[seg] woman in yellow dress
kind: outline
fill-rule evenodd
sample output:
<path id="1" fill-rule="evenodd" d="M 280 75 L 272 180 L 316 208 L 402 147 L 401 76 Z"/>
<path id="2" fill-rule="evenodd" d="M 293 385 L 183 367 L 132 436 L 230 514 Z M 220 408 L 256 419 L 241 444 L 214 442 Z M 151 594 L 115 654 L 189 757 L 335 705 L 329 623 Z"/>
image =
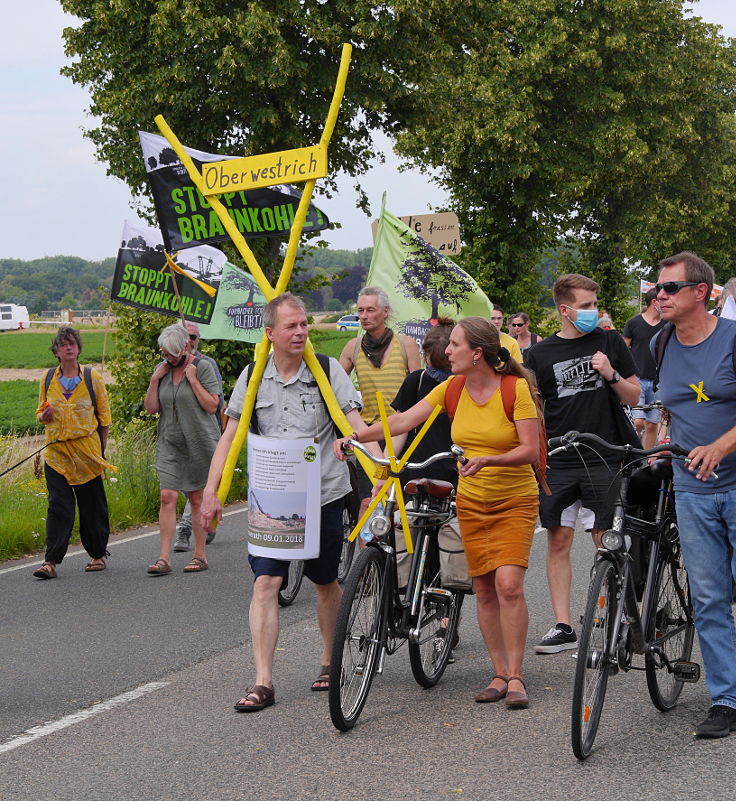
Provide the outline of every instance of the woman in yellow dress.
<path id="1" fill-rule="evenodd" d="M 537 412 L 529 387 L 530 376 L 499 343 L 498 330 L 487 319 L 471 316 L 455 325 L 446 351 L 453 375 L 407 411 L 388 417 L 391 434 L 401 434 L 424 423 L 436 405 L 446 410 L 445 397 L 451 382 L 464 375 L 464 385 L 458 399 L 452 423 L 452 440 L 464 449 L 467 461 L 458 467 L 460 475 L 457 496 L 457 512 L 466 555 L 476 597 L 478 623 L 495 673 L 487 687 L 475 696 L 478 703 L 505 700 L 510 708 L 525 708 L 529 701 L 522 675 L 522 664 L 528 626 L 528 612 L 524 592 L 524 580 L 537 517 L 538 490 L 531 464 L 537 459 L 539 446 Z M 505 411 L 500 387 L 503 375 L 516 376 L 512 423 Z M 360 432 L 359 442 L 370 442 L 383 438 L 379 422 Z M 344 439 L 335 442 L 335 455 L 345 458 L 340 449 Z"/>

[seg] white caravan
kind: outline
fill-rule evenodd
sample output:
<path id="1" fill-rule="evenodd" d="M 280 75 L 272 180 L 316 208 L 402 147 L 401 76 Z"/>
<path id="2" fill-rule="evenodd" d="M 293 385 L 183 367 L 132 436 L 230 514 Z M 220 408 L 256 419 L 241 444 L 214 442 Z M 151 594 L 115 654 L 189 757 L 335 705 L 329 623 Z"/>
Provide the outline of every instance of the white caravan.
<path id="1" fill-rule="evenodd" d="M 30 324 L 29 315 L 27 307 L 13 304 L 0 304 L 0 331 L 9 330 L 28 329 Z"/>

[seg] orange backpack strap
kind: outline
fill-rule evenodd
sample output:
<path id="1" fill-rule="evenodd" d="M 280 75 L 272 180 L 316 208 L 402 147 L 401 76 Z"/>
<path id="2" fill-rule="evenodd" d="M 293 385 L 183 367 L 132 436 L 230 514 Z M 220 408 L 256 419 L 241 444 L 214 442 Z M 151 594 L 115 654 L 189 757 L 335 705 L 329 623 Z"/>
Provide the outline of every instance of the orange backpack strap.
<path id="1" fill-rule="evenodd" d="M 445 410 L 452 421 L 458 406 L 460 396 L 465 383 L 465 377 L 460 375 L 452 376 L 446 389 L 445 396 Z"/>
<path id="2" fill-rule="evenodd" d="M 501 376 L 501 394 L 504 411 L 509 421 L 514 424 L 514 409 L 516 397 L 516 389 L 517 375 L 506 374 Z"/>

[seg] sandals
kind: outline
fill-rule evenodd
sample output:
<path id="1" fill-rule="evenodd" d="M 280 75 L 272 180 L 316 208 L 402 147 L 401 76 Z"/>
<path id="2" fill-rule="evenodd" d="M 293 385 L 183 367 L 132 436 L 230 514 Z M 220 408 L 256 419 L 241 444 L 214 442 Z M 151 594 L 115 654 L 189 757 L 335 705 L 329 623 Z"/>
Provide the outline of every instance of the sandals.
<path id="1" fill-rule="evenodd" d="M 198 557 L 194 557 L 183 569 L 183 573 L 193 573 L 202 572 L 207 570 L 209 566 L 207 560 Z M 255 685 L 258 686 L 263 686 L 261 685 Z"/>
<path id="2" fill-rule="evenodd" d="M 328 691 L 329 689 L 329 679 L 330 665 L 322 665 L 320 668 L 320 673 L 316 679 L 311 683 L 311 690 L 315 692 Z"/>
<path id="3" fill-rule="evenodd" d="M 104 556 L 96 559 L 93 559 L 85 565 L 85 569 L 84 567 L 85 572 L 97 572 L 105 570 L 107 568 L 106 559 Z"/>
<path id="4" fill-rule="evenodd" d="M 475 696 L 475 702 L 479 703 L 496 702 L 507 696 L 508 690 L 508 684 L 510 677 L 497 674 L 492 677 L 488 687 L 487 687 Z M 501 691 L 489 686 L 496 679 L 500 679 L 506 683 L 506 689 Z"/>
<path id="5" fill-rule="evenodd" d="M 526 685 L 523 679 L 518 676 L 508 676 L 508 682 L 515 680 L 521 683 L 524 689 L 523 691 L 507 691 L 506 696 L 506 704 L 509 709 L 521 709 L 529 707 L 529 698 L 526 689 Z"/>
<path id="6" fill-rule="evenodd" d="M 163 558 L 159 558 L 155 563 L 149 566 L 147 571 L 149 575 L 163 575 L 173 572 L 169 562 Z"/>
<path id="7" fill-rule="evenodd" d="M 54 563 L 48 562 L 44 562 L 41 567 L 34 571 L 32 575 L 37 578 L 46 580 L 47 579 L 52 579 L 57 578 L 57 574 Z"/>
<path id="8" fill-rule="evenodd" d="M 240 699 L 233 707 L 238 712 L 256 712 L 275 704 L 275 692 L 273 687 L 270 688 L 263 685 L 254 685 L 246 694 L 244 698 Z M 245 703 L 251 701 L 254 703 Z"/>

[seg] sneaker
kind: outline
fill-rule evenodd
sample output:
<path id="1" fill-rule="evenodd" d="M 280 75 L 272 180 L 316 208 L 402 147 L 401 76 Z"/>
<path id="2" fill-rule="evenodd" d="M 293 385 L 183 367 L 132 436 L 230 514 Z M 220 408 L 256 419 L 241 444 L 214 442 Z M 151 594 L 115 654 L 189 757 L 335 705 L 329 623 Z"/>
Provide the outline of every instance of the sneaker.
<path id="1" fill-rule="evenodd" d="M 207 545 L 211 544 L 214 539 L 216 535 L 216 531 L 211 531 L 213 532 L 208 532 L 206 538 L 206 545 Z"/>
<path id="2" fill-rule="evenodd" d="M 182 526 L 178 526 L 176 534 L 176 538 L 173 547 L 173 551 L 178 552 L 188 552 L 190 547 L 189 542 L 191 534 L 191 529 Z"/>
<path id="3" fill-rule="evenodd" d="M 730 732 L 736 730 L 736 709 L 723 705 L 717 704 L 710 707 L 708 714 L 705 720 L 697 726 L 695 734 L 699 738 L 720 738 L 729 736 Z"/>
<path id="4" fill-rule="evenodd" d="M 577 649 L 577 638 L 574 630 L 569 626 L 565 624 L 557 624 L 546 633 L 542 639 L 534 648 L 535 653 L 540 654 L 551 654 L 560 652 L 564 650 L 573 649 Z"/>

